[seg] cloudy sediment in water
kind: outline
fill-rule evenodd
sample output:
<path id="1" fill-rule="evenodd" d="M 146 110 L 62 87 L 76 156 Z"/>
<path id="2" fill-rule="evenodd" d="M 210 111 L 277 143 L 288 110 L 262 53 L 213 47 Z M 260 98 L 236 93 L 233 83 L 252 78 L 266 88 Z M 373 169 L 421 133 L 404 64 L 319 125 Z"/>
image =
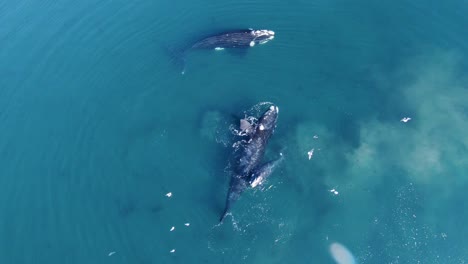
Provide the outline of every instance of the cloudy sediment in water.
<path id="1" fill-rule="evenodd" d="M 295 1 L 274 0 L 174 1 L 161 0 L 43 1 L 1 1 L 0 15 L 0 263 L 194 263 L 333 263 L 329 247 L 335 240 L 348 249 L 359 264 L 416 263 L 461 264 L 468 260 L 466 201 L 468 132 L 468 67 L 467 0 L 434 1 L 416 0 L 384 1 Z M 219 224 L 233 167 L 232 156 L 238 133 L 248 134 L 247 128 L 272 104 L 281 108 L 275 133 L 268 145 L 263 162 L 285 158 L 265 182 L 244 192 L 223 224 Z M 197 51 L 186 55 L 186 72 L 181 76 L 177 50 L 201 38 L 227 30 L 251 28 L 274 30 L 275 38 L 267 44 L 245 50 Z"/>

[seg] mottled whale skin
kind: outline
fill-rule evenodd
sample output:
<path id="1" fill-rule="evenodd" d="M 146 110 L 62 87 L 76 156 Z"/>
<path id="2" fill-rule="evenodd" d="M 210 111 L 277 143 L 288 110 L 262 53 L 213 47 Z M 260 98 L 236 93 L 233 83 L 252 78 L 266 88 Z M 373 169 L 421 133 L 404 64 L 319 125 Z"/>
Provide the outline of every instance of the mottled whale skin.
<path id="1" fill-rule="evenodd" d="M 238 200 L 242 192 L 251 185 L 259 175 L 261 175 L 266 178 L 272 171 L 274 167 L 270 166 L 259 166 L 263 158 L 267 144 L 276 126 L 279 110 L 277 106 L 271 106 L 260 118 L 254 132 L 246 143 L 242 145 L 240 154 L 238 159 L 236 159 L 235 168 L 230 181 L 230 185 L 226 201 L 225 209 L 219 221 L 222 222 L 226 216 L 234 202 Z"/>

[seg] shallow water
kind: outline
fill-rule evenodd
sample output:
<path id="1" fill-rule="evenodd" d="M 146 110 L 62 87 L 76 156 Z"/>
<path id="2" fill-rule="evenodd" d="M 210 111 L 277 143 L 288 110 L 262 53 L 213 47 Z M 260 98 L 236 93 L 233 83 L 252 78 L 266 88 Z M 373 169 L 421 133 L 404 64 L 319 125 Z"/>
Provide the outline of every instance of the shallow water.
<path id="1" fill-rule="evenodd" d="M 468 263 L 468 233 L 464 191 L 468 185 L 468 117 L 467 54 L 468 3 L 462 0 L 442 1 L 222 1 L 33 1 L 25 0 L 0 2 L 0 263 L 334 263 L 328 248 L 334 241 L 343 244 L 353 253 L 358 263 Z M 233 143 L 229 128 L 237 123 L 236 118 L 261 102 L 273 102 L 280 107 L 278 126 L 268 148 L 266 161 L 283 151 L 286 159 L 263 187 L 245 192 L 223 225 L 218 225 L 229 181 L 229 161 Z M 180 47 L 202 35 L 226 28 L 272 28 L 276 33 L 275 39 L 240 56 L 225 51 L 189 53 L 186 75 L 181 75 L 163 47 Z M 309 161 L 307 154 L 312 148 L 315 152 Z M 399 121 L 410 116 L 410 122 Z"/>

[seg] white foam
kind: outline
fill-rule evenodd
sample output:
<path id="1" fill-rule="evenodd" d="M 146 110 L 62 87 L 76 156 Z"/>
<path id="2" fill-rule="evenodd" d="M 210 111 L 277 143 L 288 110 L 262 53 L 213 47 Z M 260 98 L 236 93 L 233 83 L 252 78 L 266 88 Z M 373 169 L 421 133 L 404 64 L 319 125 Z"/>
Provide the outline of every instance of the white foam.
<path id="1" fill-rule="evenodd" d="M 251 46 L 249 47 L 251 47 L 255 46 L 255 42 L 253 41 L 251 41 L 249 45 Z"/>
<path id="2" fill-rule="evenodd" d="M 221 51 L 225 49 L 221 47 L 220 47 L 215 47 L 216 52 L 217 51 Z"/>
<path id="3" fill-rule="evenodd" d="M 273 39 L 274 39 L 274 36 L 271 36 L 266 39 L 260 41 L 259 44 L 264 44 Z"/>
<path id="4" fill-rule="evenodd" d="M 170 192 L 165 195 L 166 196 L 170 198 L 172 195 L 172 193 Z"/>
<path id="5" fill-rule="evenodd" d="M 170 230 L 171 232 L 175 230 L 175 227 L 173 225 Z"/>
<path id="6" fill-rule="evenodd" d="M 262 124 L 259 126 L 259 130 L 264 130 L 265 128 Z"/>

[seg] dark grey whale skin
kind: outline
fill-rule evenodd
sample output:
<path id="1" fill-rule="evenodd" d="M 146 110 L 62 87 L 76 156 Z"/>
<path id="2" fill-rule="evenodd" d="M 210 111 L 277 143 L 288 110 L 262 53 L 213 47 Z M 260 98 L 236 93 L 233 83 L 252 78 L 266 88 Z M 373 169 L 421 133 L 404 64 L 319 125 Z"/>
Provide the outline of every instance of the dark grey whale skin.
<path id="1" fill-rule="evenodd" d="M 271 30 L 238 29 L 237 30 L 225 31 L 205 37 L 202 37 L 181 49 L 176 49 L 169 47 L 165 48 L 176 64 L 182 69 L 181 73 L 184 74 L 186 66 L 186 57 L 188 52 L 192 50 L 221 49 L 234 49 L 245 50 L 258 44 L 262 44 L 274 39 L 275 32 Z"/>
<path id="2" fill-rule="evenodd" d="M 251 137 L 248 142 L 243 145 L 238 159 L 236 160 L 235 169 L 230 181 L 230 185 L 226 201 L 225 209 L 219 221 L 222 222 L 226 216 L 234 202 L 238 200 L 242 192 L 248 187 L 251 180 L 252 173 L 256 171 L 259 167 L 259 165 L 263 158 L 267 144 L 276 126 L 278 115 L 278 107 L 272 105 L 262 116 L 259 120 L 254 134 Z"/>
<path id="3" fill-rule="evenodd" d="M 227 48 L 247 48 L 251 46 L 251 41 L 255 41 L 257 44 L 270 36 L 257 37 L 251 33 L 254 31 L 250 29 L 244 29 L 242 30 L 228 31 L 224 32 L 211 36 L 202 39 L 193 44 L 189 49 L 204 49 Z"/>

